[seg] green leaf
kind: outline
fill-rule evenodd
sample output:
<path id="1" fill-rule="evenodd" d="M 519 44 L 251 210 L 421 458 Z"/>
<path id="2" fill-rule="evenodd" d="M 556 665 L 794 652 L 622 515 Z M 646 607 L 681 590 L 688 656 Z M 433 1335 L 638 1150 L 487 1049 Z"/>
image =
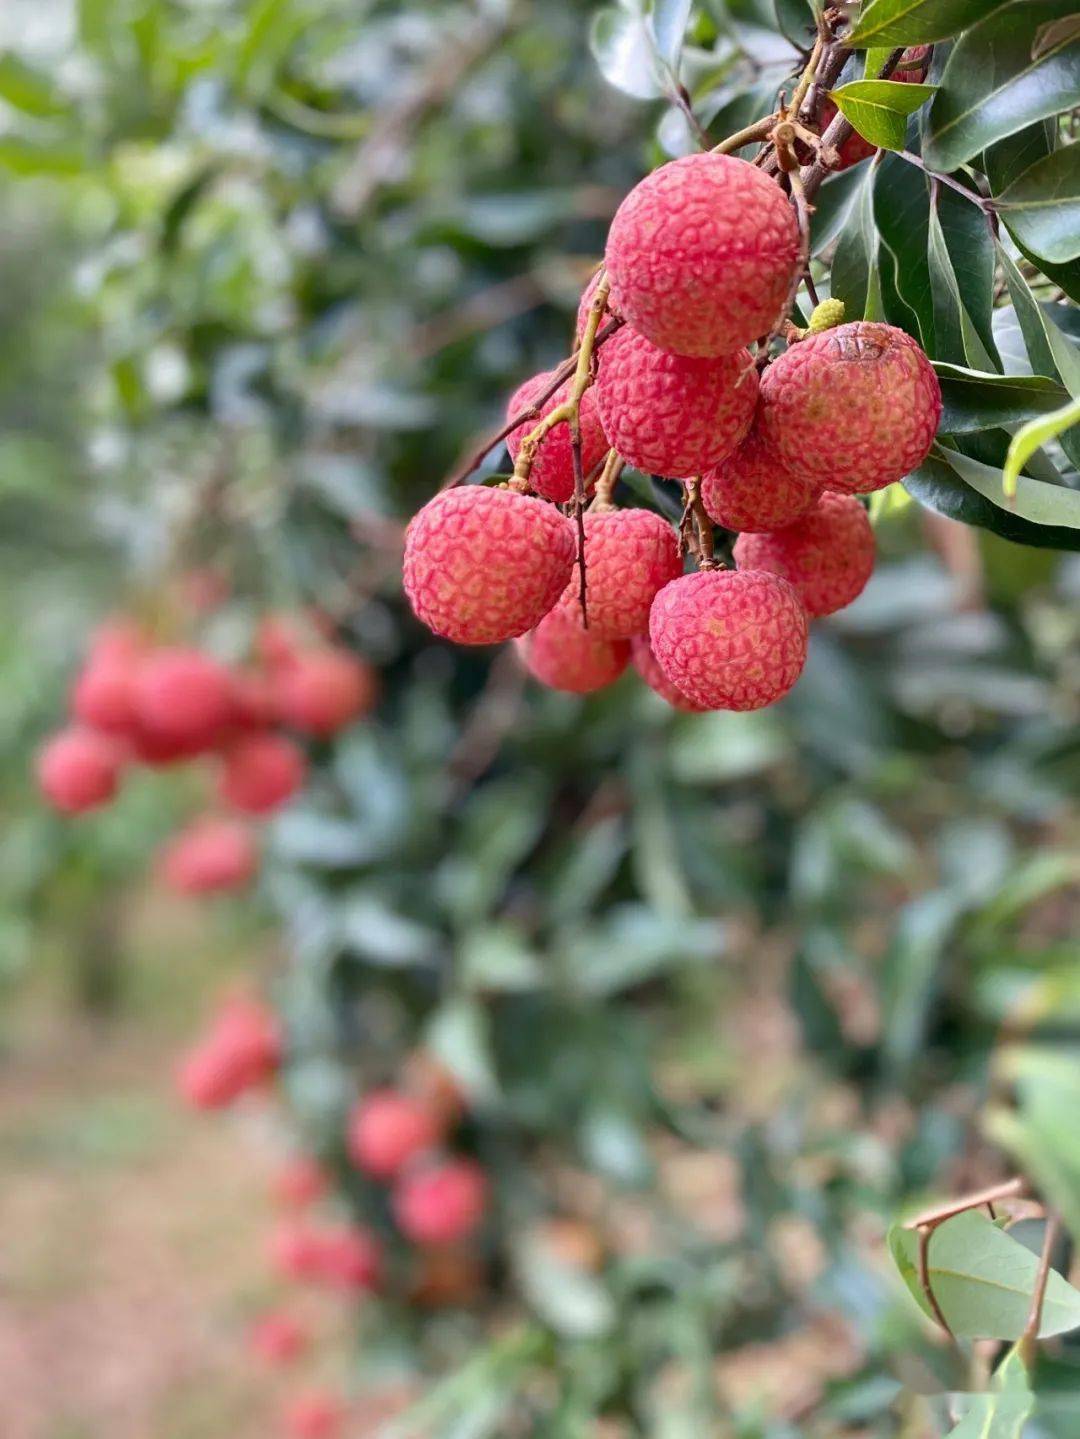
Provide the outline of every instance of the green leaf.
<path id="1" fill-rule="evenodd" d="M 1020 471 L 1034 451 L 1080 422 L 1080 399 L 1076 399 L 1058 409 L 1040 418 L 1028 422 L 1013 436 L 1003 470 L 1003 487 L 1005 494 L 1011 498 L 1018 497 L 1018 490 L 1021 479 Z M 1077 498 L 1077 511 L 1076 524 L 1080 527 L 1080 493 L 1069 491 Z"/>
<path id="2" fill-rule="evenodd" d="M 958 34 L 999 6 L 1003 0 L 872 0 L 864 6 L 858 22 L 847 41 L 858 48 L 868 44 L 891 48 L 946 39 Z"/>
<path id="3" fill-rule="evenodd" d="M 874 171 L 873 186 L 874 221 L 881 238 L 883 254 L 878 273 L 888 319 L 915 335 L 929 354 L 939 354 L 935 333 L 934 300 L 928 259 L 929 189 L 925 175 L 909 173 L 912 167 L 895 155 L 885 155 Z M 960 359 L 965 357 L 958 351 L 946 357 Z"/>
<path id="4" fill-rule="evenodd" d="M 67 175 L 80 174 L 86 167 L 86 158 L 81 148 L 69 143 L 48 144 L 27 140 L 15 135 L 0 135 L 0 171 L 8 171 L 16 176 Z"/>
<path id="5" fill-rule="evenodd" d="M 590 26 L 589 45 L 603 77 L 616 88 L 638 99 L 649 100 L 659 98 L 665 91 L 652 31 L 647 17 L 641 10 L 607 7 L 597 11 Z"/>
<path id="6" fill-rule="evenodd" d="M 673 72 L 677 70 L 693 0 L 652 0 L 650 16 L 652 31 L 655 38 L 657 51 Z"/>
<path id="7" fill-rule="evenodd" d="M 0 99 L 26 114 L 39 118 L 50 118 L 66 114 L 71 108 L 67 99 L 59 93 L 45 74 L 27 65 L 11 52 L 0 56 Z"/>
<path id="8" fill-rule="evenodd" d="M 1036 547 L 1069 550 L 1080 550 L 1080 534 L 1073 528 L 1032 523 L 1020 517 L 1010 509 L 988 499 L 964 480 L 943 456 L 947 454 L 952 459 L 954 454 L 940 449 L 903 480 L 904 489 L 923 506 L 947 517 L 975 527 L 987 529 L 1012 542 Z M 1000 480 L 998 472 L 990 470 L 994 480 L 1000 497 Z"/>
<path id="9" fill-rule="evenodd" d="M 958 452 L 941 448 L 940 454 L 972 488 L 996 505 L 1009 510 L 1034 524 L 1080 530 L 1080 491 L 1021 475 L 1017 477 L 1015 498 L 1010 501 L 1005 495 L 1002 475 L 995 469 Z"/>
<path id="10" fill-rule="evenodd" d="M 872 274 L 877 270 L 878 237 L 873 217 L 873 172 L 868 170 L 861 178 L 861 187 L 851 208 L 835 249 L 831 270 L 831 296 L 845 302 L 847 318 L 852 319 L 865 318 Z"/>
<path id="11" fill-rule="evenodd" d="M 954 1394 L 950 1396 L 952 1411 L 961 1415 L 960 1422 L 950 1431 L 946 1439 L 1021 1439 L 1035 1404 L 1035 1397 L 1031 1390 L 1026 1366 L 1017 1350 L 1013 1348 L 995 1372 L 990 1392 Z"/>
<path id="12" fill-rule="evenodd" d="M 1032 165 L 995 197 L 996 209 L 1015 239 L 1034 255 L 1052 262 L 1064 263 L 1080 255 L 1080 145 L 1072 144 L 1052 152 Z"/>
<path id="13" fill-rule="evenodd" d="M 932 282 L 949 271 L 948 284 L 954 291 L 964 360 L 975 369 L 1001 369 L 1001 364 L 993 329 L 993 314 L 996 273 L 994 240 L 986 217 L 979 208 L 951 189 L 938 185 L 931 204 L 929 254 Z M 938 349 L 941 358 L 949 357 Z"/>
<path id="14" fill-rule="evenodd" d="M 895 150 L 904 148 L 906 132 L 906 119 L 935 94 L 935 87 L 923 84 L 894 82 L 889 80 L 856 80 L 827 93 L 860 135 L 880 148 Z"/>
<path id="15" fill-rule="evenodd" d="M 942 391 L 943 411 L 939 430 L 953 434 L 975 432 L 1018 423 L 1055 411 L 1067 397 L 1065 389 L 1053 379 L 1034 375 L 1017 376 L 983 372 L 936 360 L 934 365 Z"/>
<path id="16" fill-rule="evenodd" d="M 1039 1263 L 1038 1257 L 979 1211 L 966 1211 L 938 1225 L 929 1241 L 928 1280 L 945 1319 L 956 1338 L 1017 1340 L 1024 1332 Z M 1043 1338 L 1080 1328 L 1080 1292 L 1055 1271 L 1051 1270 L 1045 1292 L 1039 1336 Z M 933 1316 L 918 1277 L 918 1236 L 914 1231 L 894 1225 L 888 1235 L 889 1250 L 908 1288 L 924 1313 Z"/>
<path id="17" fill-rule="evenodd" d="M 952 50 L 930 112 L 922 156 L 933 170 L 950 172 L 999 139 L 1080 103 L 1080 41 L 1066 34 L 1033 59 L 1032 54 L 1038 32 L 1044 26 L 1073 12 L 1076 0 L 1011 0 L 963 35 Z"/>

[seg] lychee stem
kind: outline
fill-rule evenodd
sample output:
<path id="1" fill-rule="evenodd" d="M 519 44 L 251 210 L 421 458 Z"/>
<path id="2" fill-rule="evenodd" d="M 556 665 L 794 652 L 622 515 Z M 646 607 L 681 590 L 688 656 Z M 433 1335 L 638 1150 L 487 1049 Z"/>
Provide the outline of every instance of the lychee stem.
<path id="1" fill-rule="evenodd" d="M 590 507 L 591 514 L 614 509 L 613 494 L 625 464 L 615 449 L 610 449 L 605 457 L 602 470 L 596 484 L 594 501 Z"/>
<path id="2" fill-rule="evenodd" d="M 702 477 L 698 475 L 687 483 L 688 505 L 694 519 L 696 534 L 696 548 L 700 569 L 710 569 L 719 567 L 714 557 L 714 538 L 712 522 L 702 502 L 700 492 Z"/>

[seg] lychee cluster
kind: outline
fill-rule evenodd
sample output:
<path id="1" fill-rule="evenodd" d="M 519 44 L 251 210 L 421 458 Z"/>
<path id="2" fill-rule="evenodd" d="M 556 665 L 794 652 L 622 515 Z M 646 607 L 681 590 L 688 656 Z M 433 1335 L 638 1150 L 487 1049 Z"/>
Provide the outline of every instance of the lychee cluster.
<path id="1" fill-rule="evenodd" d="M 258 846 L 249 820 L 274 813 L 303 789 L 308 761 L 297 737 L 326 738 L 369 710 L 375 699 L 375 675 L 364 661 L 291 617 L 270 617 L 262 622 L 251 661 L 231 667 L 194 645 L 156 644 L 140 625 L 125 619 L 108 622 L 97 631 L 71 692 L 71 724 L 46 741 L 36 760 L 39 786 L 46 799 L 63 813 L 76 814 L 107 804 L 117 793 L 124 773 L 137 765 L 158 768 L 193 760 L 210 761 L 218 810 L 198 817 L 167 844 L 157 866 L 164 883 L 177 893 L 196 894 L 242 888 L 258 869 Z"/>
<path id="2" fill-rule="evenodd" d="M 743 160 L 711 151 L 671 162 L 644 179 L 620 205 L 610 229 L 604 265 L 583 293 L 577 316 L 578 354 L 568 366 L 531 377 L 511 397 L 505 435 L 515 470 L 507 485 L 450 487 L 422 508 L 407 528 L 404 585 L 417 616 L 437 633 L 464 645 L 513 641 L 528 672 L 549 688 L 582 694 L 613 684 L 629 665 L 675 708 L 747 710 L 775 702 L 795 684 L 806 658 L 808 620 L 833 613 L 856 598 L 870 577 L 875 549 L 869 519 L 857 497 L 899 480 L 923 461 L 934 438 L 942 404 L 936 375 L 917 342 L 896 327 L 872 322 L 843 323 L 839 301 L 819 307 L 805 332 L 787 326 L 787 349 L 770 356 L 799 277 L 800 243 L 794 208 L 777 180 Z M 685 511 L 677 532 L 653 510 L 617 507 L 614 489 L 625 465 L 684 485 Z M 714 554 L 714 524 L 734 534 L 732 572 Z M 688 550 L 697 558 L 696 572 L 683 574 Z"/>

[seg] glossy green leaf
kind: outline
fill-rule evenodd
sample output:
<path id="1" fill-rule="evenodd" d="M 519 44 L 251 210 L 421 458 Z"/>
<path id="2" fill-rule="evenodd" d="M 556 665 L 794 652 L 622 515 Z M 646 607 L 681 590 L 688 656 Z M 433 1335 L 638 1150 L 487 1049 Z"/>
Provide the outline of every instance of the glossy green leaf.
<path id="1" fill-rule="evenodd" d="M 864 138 L 881 148 L 896 150 L 903 148 L 906 134 L 906 119 L 935 94 L 935 87 L 921 84 L 895 82 L 890 80 L 855 80 L 828 93 L 838 108 Z"/>
<path id="2" fill-rule="evenodd" d="M 652 0 L 650 19 L 658 53 L 673 70 L 677 68 L 692 7 L 692 0 Z"/>
<path id="3" fill-rule="evenodd" d="M 872 275 L 877 269 L 878 240 L 873 218 L 873 174 L 868 171 L 860 177 L 861 186 L 852 204 L 835 248 L 831 270 L 831 295 L 844 302 L 848 320 L 863 318 L 866 313 Z"/>
<path id="4" fill-rule="evenodd" d="M 964 356 L 967 364 L 978 369 L 1001 369 L 1001 364 L 993 329 L 993 317 L 996 275 L 994 238 L 987 218 L 980 209 L 951 188 L 939 186 L 934 190 L 930 219 L 931 244 L 935 253 L 929 255 L 933 279 L 939 261 L 943 270 L 947 258 L 951 289 L 954 282 Z"/>
<path id="5" fill-rule="evenodd" d="M 863 7 L 858 21 L 849 38 L 849 43 L 858 46 L 868 45 L 892 47 L 932 42 L 952 37 L 977 22 L 1001 4 L 1003 0 L 872 0 Z"/>
<path id="6" fill-rule="evenodd" d="M 942 391 L 943 411 L 939 430 L 945 433 L 959 434 L 1021 423 L 1056 410 L 1068 395 L 1058 382 L 1043 376 L 1028 375 L 1020 376 L 982 372 L 937 360 L 934 365 Z"/>
<path id="7" fill-rule="evenodd" d="M 970 485 L 943 456 L 948 453 L 950 462 L 954 456 L 943 449 L 932 455 L 902 481 L 905 490 L 922 505 L 949 518 L 974 527 L 984 528 L 1014 543 L 1043 548 L 1080 550 L 1080 534 L 1076 529 L 1064 526 L 1034 523 L 1022 518 L 1005 504 L 1001 491 L 1000 471 L 989 471 L 990 478 L 997 492 L 998 503 L 989 499 L 979 490 Z"/>
<path id="8" fill-rule="evenodd" d="M 1036 524 L 1080 530 L 1080 492 L 1020 474 L 1017 479 L 1015 498 L 1011 500 L 1005 497 L 1002 475 L 993 468 L 954 451 L 939 452 L 969 485 L 997 506 L 1011 509 L 1018 517 Z"/>
<path id="9" fill-rule="evenodd" d="M 647 17 L 641 10 L 607 7 L 595 13 L 589 32 L 589 46 L 603 76 L 611 85 L 636 98 L 646 100 L 659 98 L 665 90 L 652 31 Z"/>
<path id="10" fill-rule="evenodd" d="M 1043 27 L 1072 13 L 1075 0 L 1011 0 L 963 35 L 951 53 L 929 114 L 922 154 L 931 168 L 948 173 L 996 141 L 1080 102 L 1080 40 L 1067 34 L 1032 59 L 1036 37 Z"/>
<path id="11" fill-rule="evenodd" d="M 1035 1408 L 1035 1396 L 1031 1390 L 1027 1368 L 1019 1352 L 1014 1348 L 996 1369 L 989 1392 L 955 1394 L 951 1396 L 951 1408 L 962 1416 L 945 1439 L 1022 1439 L 1027 1423 Z"/>
<path id="12" fill-rule="evenodd" d="M 929 193 L 927 180 L 896 155 L 885 155 L 875 168 L 873 178 L 873 216 L 881 241 L 879 273 L 887 318 L 915 335 L 929 354 L 939 354 L 935 331 L 934 298 L 928 257 Z M 947 358 L 964 359 L 963 352 L 958 349 Z"/>
<path id="13" fill-rule="evenodd" d="M 1060 408 L 1038 419 L 1028 421 L 1013 437 L 1003 470 L 1003 488 L 1007 496 L 1017 496 L 1022 477 L 1020 473 L 1034 451 L 1080 423 L 1080 399 L 1075 399 Z M 1076 523 L 1080 526 L 1080 494 L 1069 492 L 1077 497 L 1077 516 Z"/>
<path id="14" fill-rule="evenodd" d="M 1016 240 L 1036 256 L 1057 263 L 1064 263 L 1080 255 L 1080 145 L 1073 143 L 1052 152 L 1032 165 L 996 196 L 996 209 Z"/>
<path id="15" fill-rule="evenodd" d="M 52 118 L 68 113 L 71 104 L 56 88 L 47 75 L 29 66 L 13 53 L 0 55 L 0 100 L 29 115 L 39 118 Z"/>
<path id="16" fill-rule="evenodd" d="M 1006 1233 L 981 1212 L 966 1211 L 940 1224 L 931 1236 L 928 1258 L 928 1276 L 933 1293 L 954 1336 L 965 1339 L 987 1338 L 1014 1341 L 1024 1332 L 1039 1263 L 1037 1255 Z M 1052 1269 L 1046 1288 L 1039 1337 L 1047 1337 L 1080 1328 L 1080 1292 Z M 895 1225 L 888 1234 L 889 1250 L 907 1286 L 924 1313 L 933 1316 L 918 1277 L 918 1234 Z"/>

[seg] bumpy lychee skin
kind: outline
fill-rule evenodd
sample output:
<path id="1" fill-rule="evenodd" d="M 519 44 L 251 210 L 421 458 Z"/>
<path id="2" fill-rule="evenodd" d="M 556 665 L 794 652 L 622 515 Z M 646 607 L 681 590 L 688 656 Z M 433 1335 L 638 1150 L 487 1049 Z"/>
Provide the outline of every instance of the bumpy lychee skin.
<path id="1" fill-rule="evenodd" d="M 454 1243 L 472 1233 L 481 1222 L 486 1206 L 488 1185 L 485 1174 L 476 1163 L 465 1158 L 443 1162 L 409 1174 L 396 1186 L 393 1197 L 393 1212 L 399 1228 L 405 1236 L 422 1245 L 437 1245 Z"/>
<path id="2" fill-rule="evenodd" d="M 266 814 L 286 803 L 303 785 L 306 773 L 306 760 L 300 748 L 285 736 L 269 733 L 255 733 L 239 739 L 225 750 L 223 767 L 218 781 L 218 794 L 224 802 L 246 813 Z"/>
<path id="3" fill-rule="evenodd" d="M 377 678 L 371 666 L 358 656 L 339 646 L 303 652 L 277 671 L 275 686 L 277 706 L 283 721 L 302 733 L 324 738 L 336 733 L 370 710 L 377 696 Z"/>
<path id="4" fill-rule="evenodd" d="M 755 427 L 750 432 L 735 452 L 702 477 L 701 501 L 712 520 L 730 530 L 744 532 L 772 531 L 791 523 L 810 510 L 822 488 L 818 483 L 794 476 L 780 461 Z"/>
<path id="5" fill-rule="evenodd" d="M 539 499 L 508 490 L 469 485 L 439 493 L 415 515 L 406 532 L 403 585 L 416 614 L 434 632 L 460 644 L 497 644 L 527 632 L 553 607 L 569 579 L 577 548 L 573 526 L 559 511 Z"/>
<path id="6" fill-rule="evenodd" d="M 690 700 L 667 677 L 653 653 L 648 637 L 642 634 L 631 640 L 631 661 L 641 680 L 672 708 L 685 712 L 702 712 L 704 707 Z"/>
<path id="7" fill-rule="evenodd" d="M 650 621 L 650 639 L 654 655 L 668 680 L 694 703 L 704 708 L 743 711 L 758 709 L 781 698 L 796 682 L 805 662 L 807 642 L 807 615 L 792 585 L 774 575 L 760 572 L 702 571 L 671 582 L 655 599 Z"/>
<path id="8" fill-rule="evenodd" d="M 356 1105 L 349 1119 L 347 1141 L 349 1155 L 358 1168 L 377 1179 L 392 1179 L 417 1156 L 433 1146 L 442 1130 L 434 1114 L 415 1098 L 392 1089 L 383 1089 L 368 1094 Z"/>
<path id="9" fill-rule="evenodd" d="M 605 257 L 614 307 L 633 328 L 665 351 L 696 357 L 730 354 L 771 329 L 783 305 L 797 260 L 799 239 L 793 208 L 775 182 L 743 159 L 704 152 L 675 160 L 653 171 L 626 196 L 611 223 Z"/>
<path id="10" fill-rule="evenodd" d="M 134 681 L 134 704 L 137 718 L 147 731 L 159 736 L 192 745 L 210 745 L 232 718 L 232 688 L 229 673 L 212 658 L 195 649 L 165 648 L 151 653 L 140 666 Z"/>
<path id="11" fill-rule="evenodd" d="M 626 326 L 614 334 L 602 349 L 596 387 L 600 416 L 608 442 L 630 464 L 643 471 L 680 479 L 690 478 L 717 464 L 735 449 L 751 426 L 758 394 L 758 377 L 748 350 L 716 358 L 687 358 L 663 351 Z"/>
<path id="12" fill-rule="evenodd" d="M 559 424 L 549 431 L 539 446 L 529 476 L 529 484 L 538 495 L 558 503 L 566 503 L 574 494 L 574 476 L 570 432 L 568 424 Z M 597 408 L 595 395 L 591 387 L 582 397 L 579 412 L 583 471 L 586 475 L 603 457 L 607 447 Z M 541 407 L 537 416 L 524 422 L 509 434 L 506 441 L 511 458 L 516 462 L 524 438 L 533 430 L 540 419 L 569 398 L 571 381 L 567 379 Z M 506 412 L 507 420 L 531 403 L 550 381 L 552 372 L 546 371 L 534 376 L 518 387 L 509 400 Z"/>
<path id="13" fill-rule="evenodd" d="M 875 551 L 874 535 L 866 510 L 854 496 L 824 493 L 807 515 L 792 525 L 768 534 L 741 534 L 733 550 L 739 570 L 768 571 L 782 577 L 795 588 L 809 617 L 820 617 L 834 613 L 852 602 L 863 590 L 873 570 Z"/>
<path id="14" fill-rule="evenodd" d="M 605 639 L 582 626 L 580 611 L 575 605 L 567 604 L 556 607 L 529 633 L 515 641 L 522 660 L 532 676 L 548 687 L 567 692 L 581 694 L 589 693 L 609 685 L 619 678 L 629 661 L 629 644 L 624 640 Z"/>
<path id="15" fill-rule="evenodd" d="M 246 824 L 210 816 L 196 820 L 174 837 L 166 847 L 160 860 L 160 872 L 166 887 L 180 894 L 191 895 L 244 888 L 251 880 L 258 866 L 258 855 L 254 839 Z"/>
<path id="16" fill-rule="evenodd" d="M 647 633 L 652 598 L 664 585 L 684 572 L 675 531 L 659 514 L 640 508 L 588 512 L 583 518 L 587 584 L 588 631 L 595 638 L 619 640 Z M 579 607 L 579 587 L 576 569 L 560 600 L 560 606 Z"/>
<path id="17" fill-rule="evenodd" d="M 870 493 L 902 478 L 922 462 L 932 445 L 941 412 L 940 388 L 932 366 L 919 345 L 903 331 L 883 323 L 859 321 L 811 335 L 792 345 L 767 368 L 762 378 L 758 424 L 765 439 L 792 473 L 841 493 Z"/>
<path id="18" fill-rule="evenodd" d="M 44 744 L 37 757 L 36 774 L 41 792 L 51 805 L 62 812 L 72 814 L 96 808 L 112 799 L 117 790 L 123 757 L 122 751 L 113 739 L 96 731 L 73 727 L 56 733 Z"/>

